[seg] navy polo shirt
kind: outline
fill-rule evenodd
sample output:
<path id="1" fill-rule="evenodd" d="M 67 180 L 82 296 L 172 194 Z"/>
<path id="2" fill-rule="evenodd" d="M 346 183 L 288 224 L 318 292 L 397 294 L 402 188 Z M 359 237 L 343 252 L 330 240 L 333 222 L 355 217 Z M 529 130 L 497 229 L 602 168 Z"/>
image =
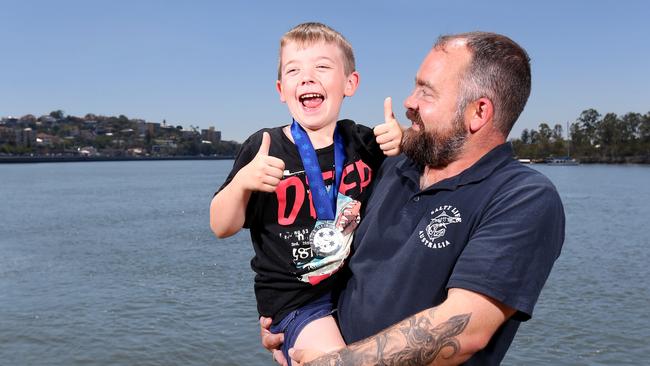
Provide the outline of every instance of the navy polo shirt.
<path id="1" fill-rule="evenodd" d="M 347 344 L 370 336 L 420 311 L 437 305 L 444 301 L 449 288 L 462 288 L 486 295 L 516 310 L 516 314 L 499 329 L 486 348 L 474 355 L 466 364 L 486 365 L 499 364 L 513 339 L 520 322 L 529 319 L 541 290 L 562 247 L 565 221 L 562 203 L 554 186 L 545 176 L 513 159 L 512 147 L 508 142 L 495 148 L 472 166 L 456 176 L 441 181 L 423 190 L 418 187 L 422 168 L 404 156 L 387 159 L 378 173 L 378 181 L 368 202 L 364 218 L 358 227 L 349 264 L 350 275 L 340 295 L 338 309 L 340 328 Z"/>

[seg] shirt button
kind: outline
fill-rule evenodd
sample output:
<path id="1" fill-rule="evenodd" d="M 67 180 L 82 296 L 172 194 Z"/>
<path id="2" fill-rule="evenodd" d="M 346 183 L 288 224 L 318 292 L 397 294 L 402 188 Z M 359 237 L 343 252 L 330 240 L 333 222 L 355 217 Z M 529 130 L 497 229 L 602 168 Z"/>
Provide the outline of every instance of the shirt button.
<path id="1" fill-rule="evenodd" d="M 418 202 L 420 198 L 419 196 L 415 196 L 413 199 L 414 202 Z"/>

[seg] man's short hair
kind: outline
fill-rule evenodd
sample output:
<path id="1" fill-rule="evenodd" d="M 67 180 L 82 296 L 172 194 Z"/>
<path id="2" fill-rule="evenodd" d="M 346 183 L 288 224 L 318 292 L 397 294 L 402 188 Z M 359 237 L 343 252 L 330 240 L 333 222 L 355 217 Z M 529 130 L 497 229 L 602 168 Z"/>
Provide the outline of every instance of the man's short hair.
<path id="1" fill-rule="evenodd" d="M 283 48 L 288 42 L 295 42 L 301 46 L 308 46 L 318 42 L 322 42 L 334 44 L 341 50 L 343 56 L 344 66 L 344 71 L 346 76 L 355 71 L 355 59 L 351 44 L 340 33 L 324 24 L 315 22 L 307 22 L 296 26 L 286 33 L 285 33 L 280 42 L 280 51 L 278 67 L 278 80 L 281 80 L 281 73 L 282 61 L 281 57 Z"/>
<path id="2" fill-rule="evenodd" d="M 453 40 L 464 40 L 472 55 L 471 61 L 460 80 L 460 91 L 458 107 L 461 112 L 471 102 L 483 97 L 490 99 L 494 106 L 494 125 L 503 135 L 507 136 L 524 108 L 531 91 L 531 81 L 530 58 L 524 49 L 508 37 L 499 34 L 484 32 L 471 32 L 453 35 L 442 35 L 433 47 L 443 49 Z"/>

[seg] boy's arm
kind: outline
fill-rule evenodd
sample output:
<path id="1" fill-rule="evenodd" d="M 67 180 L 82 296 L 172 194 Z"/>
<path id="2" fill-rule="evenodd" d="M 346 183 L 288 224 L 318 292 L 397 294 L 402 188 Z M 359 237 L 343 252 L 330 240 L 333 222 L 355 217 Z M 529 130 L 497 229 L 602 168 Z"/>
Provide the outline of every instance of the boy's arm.
<path id="1" fill-rule="evenodd" d="M 210 209 L 210 227 L 217 237 L 223 238 L 233 235 L 241 229 L 244 223 L 247 204 L 253 191 L 273 192 L 283 176 L 284 168 L 284 163 L 281 159 L 268 155 L 271 141 L 269 133 L 264 131 L 259 150 L 253 159 L 237 173 L 229 184 L 225 187 L 212 199 Z"/>
<path id="2" fill-rule="evenodd" d="M 400 154 L 400 145 L 403 133 L 403 128 L 396 119 L 392 110 L 392 101 L 390 97 L 387 97 L 384 101 L 384 111 L 385 123 L 376 126 L 373 130 L 376 137 L 376 141 L 386 156 L 395 156 Z"/>
<path id="3" fill-rule="evenodd" d="M 246 208 L 252 191 L 244 189 L 241 185 L 236 182 L 237 174 L 234 179 L 212 199 L 210 207 L 210 227 L 217 237 L 222 238 L 228 237 L 239 231 L 244 226 Z"/>

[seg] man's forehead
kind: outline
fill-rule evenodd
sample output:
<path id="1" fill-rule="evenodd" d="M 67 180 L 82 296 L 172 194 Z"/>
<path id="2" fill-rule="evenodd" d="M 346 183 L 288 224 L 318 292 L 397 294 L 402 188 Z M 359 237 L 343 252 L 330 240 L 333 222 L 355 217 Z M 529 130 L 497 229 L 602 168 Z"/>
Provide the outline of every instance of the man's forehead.
<path id="1" fill-rule="evenodd" d="M 464 50 L 468 50 L 468 40 L 465 38 L 454 38 L 442 44 L 436 46 L 433 50 L 438 50 L 446 53 L 452 51 Z"/>
<path id="2" fill-rule="evenodd" d="M 432 49 L 422 63 L 416 75 L 415 81 L 416 85 L 429 88 L 435 91 L 437 85 L 447 80 L 457 78 L 466 68 L 471 58 L 471 54 L 463 42 L 459 42 L 444 50 L 437 47 Z"/>
<path id="3" fill-rule="evenodd" d="M 429 53 L 425 59 L 422 66 L 428 65 L 430 67 L 434 65 L 448 70 L 455 69 L 458 67 L 462 68 L 471 61 L 471 51 L 467 46 L 467 42 L 464 40 L 459 40 L 458 42 L 454 41 L 449 43 L 443 48 L 440 46 L 433 48 Z"/>
<path id="4" fill-rule="evenodd" d="M 466 38 L 455 38 L 448 43 L 448 46 L 454 48 L 466 48 L 468 42 Z"/>

